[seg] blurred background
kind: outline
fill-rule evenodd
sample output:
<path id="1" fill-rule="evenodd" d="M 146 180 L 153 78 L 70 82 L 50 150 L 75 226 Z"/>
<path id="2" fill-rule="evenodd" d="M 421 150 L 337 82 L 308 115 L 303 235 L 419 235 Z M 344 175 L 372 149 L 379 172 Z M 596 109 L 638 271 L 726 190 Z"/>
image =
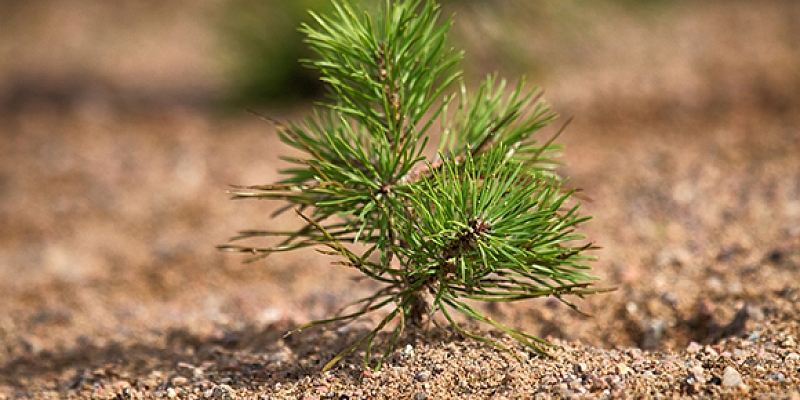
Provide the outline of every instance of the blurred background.
<path id="1" fill-rule="evenodd" d="M 350 274 L 312 251 L 277 255 L 257 264 L 241 264 L 241 258 L 214 250 L 238 230 L 298 222 L 289 214 L 272 222 L 269 216 L 280 204 L 228 201 L 225 191 L 227 184 L 265 184 L 277 180 L 278 156 L 292 153 L 276 139 L 273 128 L 242 110 L 250 107 L 278 119 L 298 118 L 324 93 L 314 74 L 296 61 L 309 55 L 296 28 L 309 19 L 305 10 L 327 11 L 328 0 L 236 0 L 103 2 L 94 0 L 0 2 L 0 301 L 0 336 L 5 356 L 38 349 L 70 346 L 78 336 L 133 335 L 140 330 L 182 326 L 201 331 L 228 324 L 252 324 L 323 317 L 341 304 L 374 288 L 368 284 L 351 285 Z M 788 0 L 742 1 L 662 1 L 452 0 L 444 2 L 444 14 L 457 14 L 451 44 L 468 52 L 464 67 L 471 87 L 491 71 L 513 80 L 523 74 L 544 92 L 558 114 L 577 117 L 562 139 L 567 143 L 565 175 L 591 199 L 585 209 L 599 218 L 586 226 L 586 233 L 604 248 L 596 273 L 624 289 L 606 297 L 609 313 L 563 332 L 542 322 L 566 318 L 552 311 L 500 310 L 518 326 L 533 326 L 533 332 L 566 336 L 604 345 L 642 344 L 644 318 L 666 318 L 658 305 L 620 325 L 601 320 L 630 312 L 629 302 L 678 295 L 680 307 L 692 308 L 697 300 L 696 281 L 726 293 L 742 282 L 719 271 L 698 281 L 695 269 L 711 265 L 722 250 L 759 248 L 800 234 L 800 182 L 798 175 L 800 77 L 800 2 Z"/>
<path id="2" fill-rule="evenodd" d="M 468 52 L 465 68 L 472 79 L 500 70 L 506 76 L 527 75 L 561 101 L 583 102 L 602 97 L 605 104 L 610 101 L 656 99 L 680 109 L 705 109 L 707 104 L 743 101 L 766 103 L 779 109 L 795 95 L 797 79 L 797 7 L 790 1 L 768 1 L 755 6 L 745 1 L 714 1 L 698 2 L 643 0 L 560 1 L 444 0 L 444 15 L 458 14 L 451 44 Z M 297 29 L 300 23 L 311 21 L 306 11 L 326 12 L 331 8 L 328 0 L 262 0 L 174 2 L 141 1 L 131 5 L 74 0 L 67 6 L 59 2 L 38 0 L 26 2 L 1 1 L 0 102 L 6 112 L 24 107 L 26 103 L 48 102 L 65 106 L 94 101 L 142 107 L 164 104 L 199 106 L 274 104 L 283 106 L 312 99 L 323 91 L 314 74 L 301 66 L 296 60 L 310 56 Z"/>

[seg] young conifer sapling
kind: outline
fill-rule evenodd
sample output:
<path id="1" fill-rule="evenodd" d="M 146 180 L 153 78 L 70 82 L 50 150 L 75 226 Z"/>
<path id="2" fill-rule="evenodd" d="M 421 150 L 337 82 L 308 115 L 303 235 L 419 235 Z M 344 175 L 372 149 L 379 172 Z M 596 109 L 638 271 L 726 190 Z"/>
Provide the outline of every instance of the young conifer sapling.
<path id="1" fill-rule="evenodd" d="M 566 296 L 582 296 L 606 291 L 591 287 L 596 278 L 587 272 L 593 246 L 574 230 L 590 217 L 579 216 L 579 204 L 570 202 L 572 191 L 565 190 L 554 170 L 560 146 L 553 142 L 561 131 L 542 142 L 533 136 L 556 118 L 537 90 L 526 90 L 522 81 L 510 89 L 505 81 L 490 75 L 473 95 L 468 94 L 457 66 L 463 55 L 447 46 L 446 37 L 452 19 L 440 20 L 440 10 L 433 0 L 385 0 L 378 15 L 357 12 L 344 1 L 335 0 L 332 16 L 313 15 L 314 24 L 301 27 L 318 58 L 303 62 L 318 71 L 329 90 L 329 99 L 303 121 L 285 124 L 266 118 L 276 126 L 281 141 L 303 152 L 304 158 L 284 158 L 294 166 L 282 171 L 286 178 L 276 184 L 234 187 L 233 198 L 277 199 L 287 202 L 305 223 L 297 231 L 243 230 L 233 241 L 269 236 L 284 237 L 277 246 L 223 245 L 220 249 L 253 254 L 252 262 L 275 252 L 322 246 L 323 252 L 341 258 L 337 263 L 355 269 L 385 286 L 375 294 L 352 304 L 334 318 L 307 323 L 288 334 L 319 324 L 346 323 L 377 310 L 390 310 L 373 329 L 336 355 L 322 370 L 329 369 L 351 351 L 365 345 L 364 368 L 368 367 L 377 334 L 386 330 L 388 340 L 375 368 L 379 369 L 407 327 L 418 327 L 438 312 L 462 335 L 506 350 L 501 342 L 465 329 L 455 316 L 456 312 L 506 333 L 531 350 L 544 355 L 550 343 L 492 320 L 467 302 L 513 302 L 551 295 L 575 309 Z M 428 160 L 422 153 L 432 138 L 438 138 L 437 157 Z M 347 243 L 361 244 L 357 252 Z"/>

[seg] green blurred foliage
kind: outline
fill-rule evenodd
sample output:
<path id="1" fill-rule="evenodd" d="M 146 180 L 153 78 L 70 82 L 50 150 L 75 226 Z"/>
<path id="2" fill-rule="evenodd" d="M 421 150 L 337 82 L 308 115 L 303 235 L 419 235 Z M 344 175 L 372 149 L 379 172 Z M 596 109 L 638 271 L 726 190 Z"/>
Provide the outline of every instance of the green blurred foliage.
<path id="1" fill-rule="evenodd" d="M 228 105 L 235 107 L 248 106 L 269 103 L 289 103 L 320 95 L 323 89 L 316 73 L 302 66 L 297 60 L 312 56 L 303 42 L 303 36 L 297 30 L 302 22 L 312 22 L 307 10 L 324 13 L 331 8 L 330 0 L 238 0 L 227 3 L 221 17 L 221 41 L 227 53 L 233 56 L 226 61 L 225 67 L 229 80 Z"/>
<path id="2" fill-rule="evenodd" d="M 458 14 L 459 20 L 451 34 L 452 45 L 466 50 L 465 72 L 471 80 L 481 79 L 487 73 L 498 71 L 510 76 L 527 75 L 537 81 L 558 61 L 551 58 L 570 57 L 570 53 L 587 47 L 591 50 L 591 32 L 597 23 L 597 14 L 607 13 L 609 9 L 633 13 L 636 18 L 648 18 L 645 14 L 660 9 L 665 0 L 441 0 L 443 15 Z M 331 9 L 331 0 L 238 0 L 226 2 L 221 18 L 221 42 L 230 58 L 223 60 L 229 81 L 227 104 L 238 109 L 244 107 L 285 105 L 322 96 L 325 91 L 315 72 L 304 67 L 297 60 L 314 56 L 303 42 L 303 37 L 298 31 L 300 24 L 312 22 L 308 12 L 325 13 Z M 363 7 L 380 7 L 382 0 L 350 0 Z"/>

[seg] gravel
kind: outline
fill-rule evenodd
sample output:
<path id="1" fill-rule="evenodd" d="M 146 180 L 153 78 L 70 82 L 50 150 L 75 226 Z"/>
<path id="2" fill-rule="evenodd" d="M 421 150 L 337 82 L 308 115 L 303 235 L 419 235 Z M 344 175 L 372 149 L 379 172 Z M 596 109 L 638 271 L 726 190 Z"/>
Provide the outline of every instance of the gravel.
<path id="1" fill-rule="evenodd" d="M 483 308 L 492 317 L 556 343 L 551 359 L 529 353 L 502 334 L 473 327 L 505 343 L 518 358 L 440 327 L 407 334 L 380 372 L 363 369 L 361 349 L 324 374 L 319 371 L 336 353 L 364 333 L 369 320 L 338 330 L 309 329 L 284 339 L 283 334 L 305 321 L 332 316 L 339 306 L 372 293 L 378 287 L 313 251 L 276 255 L 257 265 L 213 250 L 237 229 L 298 226 L 291 214 L 266 222 L 277 206 L 263 202 L 230 202 L 224 192 L 226 183 L 261 184 L 277 180 L 279 140 L 255 118 L 211 117 L 207 111 L 182 107 L 140 110 L 106 103 L 103 96 L 90 96 L 74 104 L 28 103 L 0 114 L 0 398 L 191 399 L 361 399 L 666 398 L 800 398 L 800 128 L 797 64 L 800 59 L 793 22 L 800 9 L 794 2 L 765 2 L 757 8 L 746 2 L 694 4 L 690 12 L 652 18 L 616 18 L 606 37 L 581 37 L 598 46 L 567 45 L 578 65 L 558 69 L 547 88 L 557 111 L 578 116 L 565 133 L 568 184 L 582 189 L 585 213 L 596 216 L 579 229 L 603 248 L 594 267 L 602 285 L 618 287 L 618 291 L 576 301 L 591 317 L 573 312 L 556 300 L 546 299 Z M 279 119 L 295 119 L 298 113 L 287 110 Z"/>

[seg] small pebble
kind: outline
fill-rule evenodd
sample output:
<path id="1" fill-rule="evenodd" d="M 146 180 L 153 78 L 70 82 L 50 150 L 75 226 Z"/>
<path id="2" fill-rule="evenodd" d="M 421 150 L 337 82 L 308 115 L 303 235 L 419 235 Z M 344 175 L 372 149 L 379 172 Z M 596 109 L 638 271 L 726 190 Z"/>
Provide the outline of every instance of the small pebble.
<path id="1" fill-rule="evenodd" d="M 631 368 L 626 365 L 623 363 L 619 363 L 615 365 L 615 374 L 618 375 L 623 376 L 621 375 L 626 375 L 632 372 Z"/>
<path id="2" fill-rule="evenodd" d="M 688 353 L 693 354 L 699 352 L 703 347 L 699 343 L 695 342 L 691 342 L 688 346 L 686 350 Z"/>
<path id="3" fill-rule="evenodd" d="M 729 366 L 723 371 L 722 382 L 722 386 L 727 387 L 735 387 L 744 384 L 740 374 L 735 368 Z"/>
<path id="4" fill-rule="evenodd" d="M 785 376 L 783 373 L 779 372 L 778 373 L 770 374 L 766 375 L 766 379 L 781 381 L 783 381 L 785 380 Z"/>
<path id="5" fill-rule="evenodd" d="M 214 399 L 221 400 L 228 400 L 232 399 L 232 394 L 233 390 L 230 386 L 223 384 L 214 387 L 211 394 Z"/>
<path id="6" fill-rule="evenodd" d="M 579 374 L 585 373 L 588 369 L 588 368 L 586 363 L 578 363 L 573 365 L 573 369 L 574 373 Z"/>
<path id="7" fill-rule="evenodd" d="M 699 366 L 695 366 L 690 369 L 690 377 L 693 381 L 697 383 L 703 384 L 707 381 L 706 380 L 704 376 L 704 372 L 702 367 L 698 365 Z"/>
<path id="8" fill-rule="evenodd" d="M 409 343 L 401 352 L 404 358 L 408 359 L 413 357 L 414 355 L 414 350 L 413 348 Z"/>

